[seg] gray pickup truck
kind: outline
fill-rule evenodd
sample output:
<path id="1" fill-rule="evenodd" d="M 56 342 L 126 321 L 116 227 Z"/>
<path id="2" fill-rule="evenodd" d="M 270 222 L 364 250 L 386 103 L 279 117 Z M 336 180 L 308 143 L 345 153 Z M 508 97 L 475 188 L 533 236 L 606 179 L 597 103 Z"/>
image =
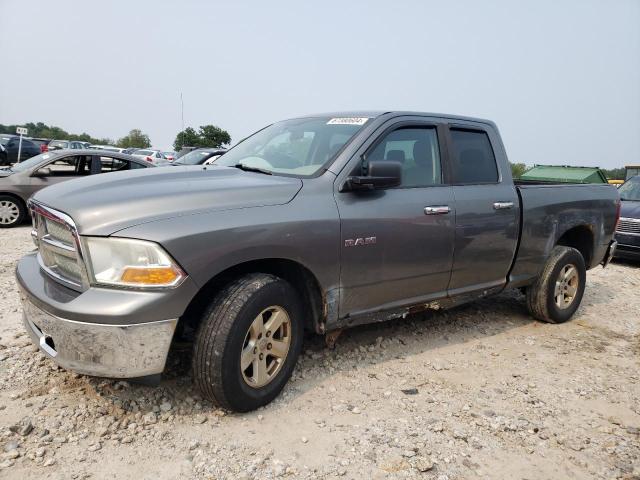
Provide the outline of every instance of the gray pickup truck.
<path id="1" fill-rule="evenodd" d="M 16 273 L 22 296 L 25 328 L 44 353 L 63 367 L 88 375 L 118 378 L 157 378 L 163 371 L 172 339 L 193 339 L 192 377 L 205 396 L 219 405 L 239 411 L 253 410 L 275 398 L 289 379 L 302 347 L 304 330 L 331 336 L 345 327 L 397 318 L 422 310 L 446 308 L 513 288 L 523 289 L 531 315 L 546 322 L 562 322 L 570 319 L 582 300 L 588 268 L 607 264 L 615 250 L 614 234 L 620 205 L 617 189 L 606 185 L 515 184 L 496 125 L 486 120 L 412 112 L 352 112 L 292 119 L 272 124 L 239 143 L 211 165 L 150 169 L 83 178 L 37 191 L 29 205 L 37 250 L 20 259 Z"/>

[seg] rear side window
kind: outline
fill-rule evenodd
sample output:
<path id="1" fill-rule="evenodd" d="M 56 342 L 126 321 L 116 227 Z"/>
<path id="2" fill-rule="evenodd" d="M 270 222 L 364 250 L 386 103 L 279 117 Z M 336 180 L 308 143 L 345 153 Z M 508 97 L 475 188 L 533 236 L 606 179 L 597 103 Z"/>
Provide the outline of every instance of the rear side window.
<path id="1" fill-rule="evenodd" d="M 451 129 L 452 151 L 452 162 L 451 160 L 453 184 L 471 184 L 494 183 L 498 183 L 498 172 L 494 153 L 488 136 L 485 132 L 459 129 Z"/>

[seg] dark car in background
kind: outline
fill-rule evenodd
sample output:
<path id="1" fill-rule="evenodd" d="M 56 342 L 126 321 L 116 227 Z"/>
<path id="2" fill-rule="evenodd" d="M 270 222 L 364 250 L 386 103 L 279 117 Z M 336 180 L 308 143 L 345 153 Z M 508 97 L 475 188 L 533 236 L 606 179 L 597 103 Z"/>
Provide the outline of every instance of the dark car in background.
<path id="1" fill-rule="evenodd" d="M 9 165 L 18 162 L 18 152 L 20 148 L 20 161 L 26 160 L 41 153 L 40 147 L 28 139 L 23 138 L 21 149 L 20 146 L 20 137 L 16 135 L 8 135 L 4 134 L 0 136 L 0 165 Z"/>
<path id="2" fill-rule="evenodd" d="M 616 238 L 618 245 L 616 252 L 616 257 L 623 258 L 640 259 L 640 176 L 635 176 L 628 179 L 618 190 L 621 200 L 621 206 L 620 219 L 616 229 Z"/>
<path id="3" fill-rule="evenodd" d="M 0 228 L 9 228 L 20 224 L 24 219 L 27 213 L 26 202 L 35 192 L 45 187 L 69 180 L 95 174 L 152 167 L 152 164 L 131 156 L 114 152 L 94 150 L 59 150 L 40 154 L 25 161 L 0 170 Z"/>
<path id="4" fill-rule="evenodd" d="M 198 148 L 174 160 L 173 165 L 196 165 L 208 163 L 216 159 L 227 151 L 226 149 L 212 148 Z"/>
<path id="5" fill-rule="evenodd" d="M 48 146 L 51 141 L 51 139 L 39 138 L 29 138 L 30 141 L 37 145 L 40 149 L 40 153 L 44 153 L 48 151 Z"/>
<path id="6" fill-rule="evenodd" d="M 51 140 L 48 145 L 48 150 L 71 149 L 76 149 L 76 150 L 89 148 L 85 144 L 85 142 L 65 140 Z"/>

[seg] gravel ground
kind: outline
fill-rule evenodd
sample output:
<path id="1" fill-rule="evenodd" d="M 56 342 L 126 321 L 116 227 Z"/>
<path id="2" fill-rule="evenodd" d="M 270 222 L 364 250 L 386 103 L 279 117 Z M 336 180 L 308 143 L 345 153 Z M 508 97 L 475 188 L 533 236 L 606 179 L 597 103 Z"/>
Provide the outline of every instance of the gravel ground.
<path id="1" fill-rule="evenodd" d="M 299 478 L 556 479 L 619 478 L 640 480 L 640 264 L 619 263 L 589 272 L 584 303 L 572 321 L 563 325 L 541 324 L 527 316 L 523 297 L 515 291 L 446 312 L 417 315 L 401 321 L 362 327 L 342 333 L 335 350 L 326 349 L 321 338 L 309 337 L 296 371 L 282 395 L 268 407 L 243 415 L 218 410 L 200 397 L 189 379 L 187 349 L 173 351 L 165 380 L 156 388 L 81 376 L 59 369 L 32 346 L 21 328 L 19 299 L 12 272 L 19 257 L 32 248 L 27 227 L 0 231 L 0 286 L 3 292 L 0 314 L 0 478 L 94 479 L 196 478 L 200 479 Z"/>

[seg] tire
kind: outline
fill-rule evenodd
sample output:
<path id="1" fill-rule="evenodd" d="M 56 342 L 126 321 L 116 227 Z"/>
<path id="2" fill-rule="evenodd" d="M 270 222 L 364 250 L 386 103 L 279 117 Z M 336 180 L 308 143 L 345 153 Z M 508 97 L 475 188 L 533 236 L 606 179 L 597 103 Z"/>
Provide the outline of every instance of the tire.
<path id="1" fill-rule="evenodd" d="M 527 307 L 531 315 L 539 320 L 551 323 L 563 323 L 571 318 L 580 305 L 584 292 L 586 280 L 586 269 L 584 259 L 580 252 L 574 248 L 562 246 L 556 246 L 552 251 L 550 256 L 545 265 L 541 274 L 533 285 L 529 286 L 526 293 Z"/>
<path id="2" fill-rule="evenodd" d="M 240 412 L 251 411 L 272 401 L 281 391 L 291 376 L 302 347 L 303 339 L 302 304 L 296 291 L 287 281 L 272 275 L 255 273 L 241 277 L 224 288 L 214 299 L 204 314 L 195 340 L 192 369 L 195 383 L 206 397 L 221 407 Z M 268 329 L 270 319 L 283 320 L 282 327 L 271 336 Z M 288 347 L 279 363 L 273 354 L 276 348 L 282 353 L 288 337 Z M 241 356 L 245 359 L 253 359 L 243 371 L 241 362 Z M 266 384 L 260 384 L 269 374 L 271 370 L 271 375 Z M 257 334 L 260 325 L 265 326 L 261 333 Z"/>
<path id="3" fill-rule="evenodd" d="M 21 199 L 8 195 L 0 195 L 0 228 L 11 228 L 21 224 L 24 220 L 26 216 L 26 208 Z"/>

